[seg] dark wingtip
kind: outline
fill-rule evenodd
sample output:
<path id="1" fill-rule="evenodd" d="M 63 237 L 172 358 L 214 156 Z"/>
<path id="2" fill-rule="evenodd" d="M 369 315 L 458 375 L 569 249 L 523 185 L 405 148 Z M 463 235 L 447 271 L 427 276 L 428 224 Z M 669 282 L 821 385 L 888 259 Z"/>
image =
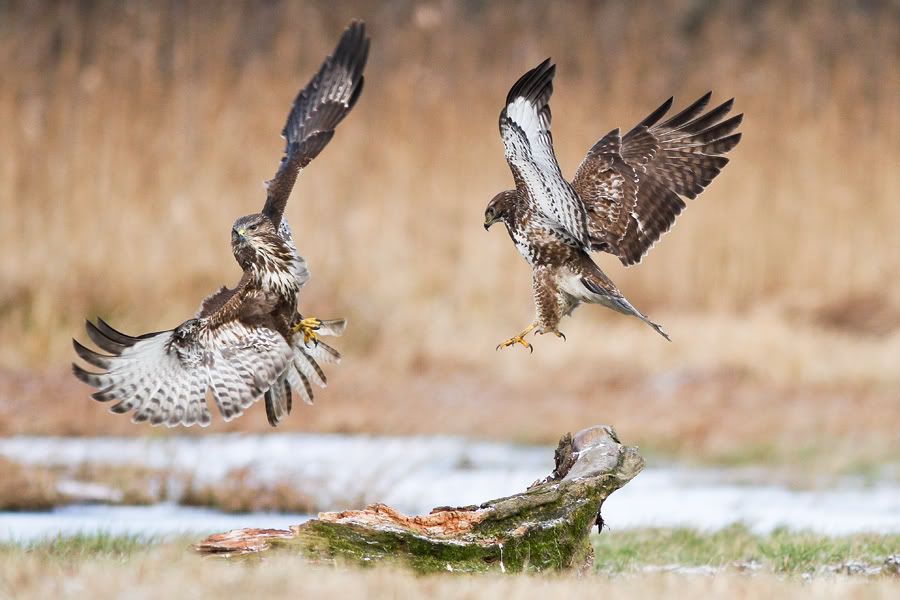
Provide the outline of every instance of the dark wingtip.
<path id="1" fill-rule="evenodd" d="M 111 356 L 105 356 L 91 350 L 83 345 L 75 339 L 72 340 L 74 350 L 77 355 L 92 366 L 103 369 L 107 369 L 110 363 Z"/>
<path id="2" fill-rule="evenodd" d="M 264 394 L 264 400 L 267 418 L 268 422 L 272 427 L 276 427 L 278 423 L 278 419 L 276 414 L 276 409 L 274 403 L 274 397 L 270 388 Z"/>
<path id="3" fill-rule="evenodd" d="M 356 104 L 361 94 L 364 87 L 365 80 L 364 76 L 360 76 L 356 87 L 352 95 L 347 104 L 349 110 L 353 108 Z"/>
<path id="4" fill-rule="evenodd" d="M 71 363 L 72 372 L 74 376 L 85 383 L 89 383 L 83 378 L 82 373 L 86 373 L 80 366 L 75 363 Z"/>
<path id="5" fill-rule="evenodd" d="M 293 401 L 292 400 L 292 393 L 291 388 L 289 382 L 285 379 L 284 385 L 286 397 L 286 415 L 290 415 L 292 410 Z"/>
<path id="6" fill-rule="evenodd" d="M 100 328 L 89 320 L 86 320 L 85 327 L 89 338 L 98 346 L 103 350 L 117 356 L 121 354 L 128 345 L 119 342 L 105 334 Z"/>
<path id="7" fill-rule="evenodd" d="M 643 128 L 649 128 L 656 124 L 670 109 L 674 101 L 674 96 L 671 96 L 640 122 L 636 125 L 624 135 L 622 139 L 629 138 L 634 135 Z"/>
<path id="8" fill-rule="evenodd" d="M 100 376 L 103 374 L 88 372 L 75 363 L 72 363 L 72 371 L 74 376 L 84 383 L 92 387 L 97 388 L 101 388 L 101 383 Z"/>
<path id="9" fill-rule="evenodd" d="M 118 343 L 128 346 L 132 345 L 140 339 L 126 334 L 114 328 L 101 318 L 97 316 L 97 328 L 107 337 Z"/>
<path id="10" fill-rule="evenodd" d="M 365 32 L 365 23 L 360 20 L 353 20 L 349 26 L 345 29 L 332 55 L 333 60 L 351 67 L 355 78 L 360 75 L 367 61 L 370 41 Z"/>
<path id="11" fill-rule="evenodd" d="M 549 85 L 552 92 L 552 81 L 555 76 L 556 69 L 556 65 L 552 63 L 551 57 L 547 57 L 544 61 L 521 76 L 511 87 L 506 99 L 506 104 L 509 104 L 519 97 L 522 97 L 530 100 L 539 97 Z"/>

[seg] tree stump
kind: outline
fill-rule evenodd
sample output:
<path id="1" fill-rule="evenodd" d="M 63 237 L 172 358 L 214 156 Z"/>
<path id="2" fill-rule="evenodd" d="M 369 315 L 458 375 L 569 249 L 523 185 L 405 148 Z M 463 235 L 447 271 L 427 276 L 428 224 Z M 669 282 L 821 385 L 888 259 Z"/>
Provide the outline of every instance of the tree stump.
<path id="1" fill-rule="evenodd" d="M 365 565 L 383 562 L 400 563 L 420 572 L 451 571 L 474 572 L 494 571 L 509 572 L 580 569 L 593 564 L 593 552 L 589 537 L 593 525 L 602 526 L 600 511 L 606 498 L 633 478 L 644 466 L 636 447 L 622 446 L 611 426 L 596 426 L 572 435 L 563 435 L 555 454 L 555 469 L 546 479 L 536 482 L 522 493 L 489 501 L 477 506 L 435 508 L 425 516 L 406 516 L 383 504 L 373 504 L 362 510 L 320 513 L 317 518 L 287 530 L 244 529 L 213 535 L 195 546 L 197 552 L 229 557 L 283 551 L 297 553 L 314 562 L 341 561 Z"/>

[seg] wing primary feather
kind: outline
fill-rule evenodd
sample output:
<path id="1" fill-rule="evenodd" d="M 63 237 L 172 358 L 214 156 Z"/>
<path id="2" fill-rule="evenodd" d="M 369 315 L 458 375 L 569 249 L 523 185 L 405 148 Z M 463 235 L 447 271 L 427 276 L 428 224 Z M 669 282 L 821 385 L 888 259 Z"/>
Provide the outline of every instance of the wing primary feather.
<path id="1" fill-rule="evenodd" d="M 131 346 L 140 339 L 123 333 L 117 330 L 112 327 L 99 316 L 97 319 L 97 328 L 108 338 L 116 342 L 126 346 Z M 146 337 L 154 334 L 145 334 Z"/>
<path id="2" fill-rule="evenodd" d="M 671 98 L 621 138 L 619 151 L 612 147 L 615 140 L 608 134 L 590 150 L 578 170 L 572 184 L 587 207 L 593 249 L 612 252 L 627 266 L 637 263 L 671 227 L 686 205 L 684 200 L 698 197 L 730 160 L 722 155 L 733 149 L 743 137 L 737 130 L 743 120 L 743 113 L 727 118 L 735 103 L 733 98 L 706 112 L 713 93 L 708 92 L 667 120 L 658 123 L 672 106 Z"/>
<path id="3" fill-rule="evenodd" d="M 280 224 L 285 206 L 299 172 L 324 149 L 333 134 L 333 130 L 347 115 L 359 99 L 363 86 L 364 79 L 362 74 L 367 61 L 370 42 L 365 33 L 365 24 L 361 21 L 353 21 L 342 35 L 332 54 L 325 59 L 316 75 L 300 91 L 295 98 L 281 134 L 286 139 L 285 152 L 275 176 L 267 182 L 267 197 L 262 213 L 268 216 L 277 228 Z M 307 143 L 313 136 L 320 136 L 316 142 Z"/>
<path id="4" fill-rule="evenodd" d="M 732 149 L 738 144 L 742 137 L 742 133 L 737 133 L 730 136 L 724 137 L 708 143 L 695 145 L 693 143 L 690 147 L 706 154 L 713 155 L 726 153 Z"/>
<path id="5" fill-rule="evenodd" d="M 724 102 L 704 115 L 692 121 L 677 128 L 677 132 L 692 133 L 700 132 L 716 124 L 730 112 L 733 106 L 734 100 L 733 98 Z"/>
<path id="6" fill-rule="evenodd" d="M 708 104 L 713 92 L 709 91 L 696 101 L 660 125 L 659 128 L 669 128 L 674 129 L 686 123 L 701 113 Z"/>
<path id="7" fill-rule="evenodd" d="M 98 346 L 105 351 L 118 356 L 129 346 L 118 342 L 108 337 L 89 320 L 85 324 L 86 331 L 90 339 Z"/>
<path id="8" fill-rule="evenodd" d="M 548 57 L 536 67 L 527 72 L 519 78 L 509 91 L 506 100 L 507 105 L 513 102 L 518 98 L 521 97 L 532 102 L 538 99 L 542 96 L 544 91 L 548 91 L 552 94 L 552 81 L 555 75 L 556 65 L 551 63 L 551 58 Z"/>
<path id="9" fill-rule="evenodd" d="M 106 374 L 89 372 L 85 370 L 74 362 L 72 365 L 73 374 L 80 380 L 88 385 L 97 388 L 103 387 L 104 380 L 101 378 Z"/>
<path id="10" fill-rule="evenodd" d="M 631 133 L 643 127 L 649 128 L 654 125 L 657 121 L 665 115 L 671 107 L 674 99 L 674 97 L 670 97 L 649 115 L 634 127 L 629 133 Z M 629 137 L 627 133 L 625 137 Z"/>
<path id="11" fill-rule="evenodd" d="M 734 131 L 742 122 L 743 118 L 743 114 L 739 114 L 712 126 L 697 133 L 690 134 L 680 139 L 682 142 L 693 145 L 696 144 L 703 144 L 721 139 Z"/>
<path id="12" fill-rule="evenodd" d="M 116 357 L 102 355 L 89 349 L 73 338 L 73 346 L 77 355 L 92 366 L 103 369 L 108 369 L 111 364 L 111 360 Z"/>

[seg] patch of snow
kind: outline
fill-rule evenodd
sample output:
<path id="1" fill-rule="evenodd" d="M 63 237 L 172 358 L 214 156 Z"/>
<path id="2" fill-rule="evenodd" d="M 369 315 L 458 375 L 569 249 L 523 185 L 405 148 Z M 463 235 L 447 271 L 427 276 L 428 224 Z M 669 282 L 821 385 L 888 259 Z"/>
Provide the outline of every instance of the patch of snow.
<path id="1" fill-rule="evenodd" d="M 717 530 L 739 522 L 759 533 L 768 533 L 781 526 L 796 530 L 810 530 L 830 535 L 852 534 L 857 532 L 900 533 L 900 487 L 894 484 L 807 490 L 796 490 L 775 486 L 717 483 L 712 474 L 726 472 L 710 469 L 648 468 L 608 498 L 603 507 L 605 523 L 612 528 L 661 527 L 688 527 L 704 530 Z"/>
<path id="2" fill-rule="evenodd" d="M 318 505 L 335 510 L 363 507 L 367 503 L 382 502 L 408 514 L 425 514 L 436 506 L 465 506 L 518 493 L 553 470 L 553 448 L 478 441 L 446 436 L 387 437 L 303 434 L 220 434 L 190 437 L 136 438 L 92 438 L 20 437 L 0 438 L 0 456 L 25 464 L 76 468 L 82 465 L 137 466 L 191 474 L 195 485 L 215 484 L 235 469 L 245 469 L 260 483 L 287 483 L 312 496 Z M 780 526 L 835 535 L 861 532 L 900 533 L 900 486 L 890 483 L 798 490 L 772 485 L 743 485 L 734 483 L 733 472 L 725 469 L 647 468 L 606 501 L 602 512 L 605 523 L 614 530 L 653 526 L 716 530 L 742 521 L 756 532 L 767 533 Z M 63 510 L 39 514 L 66 530 L 68 514 Z M 268 526 L 271 520 L 256 521 L 251 517 L 222 516 L 242 526 Z M 0 512 L 0 537 L 9 536 L 7 522 L 21 523 L 17 518 Z M 172 513 L 176 528 L 182 513 L 161 512 L 160 520 Z M 99 513 L 120 509 L 94 507 Z M 204 518 L 219 514 L 209 510 Z M 98 528 L 106 522 L 99 517 Z"/>
<path id="3" fill-rule="evenodd" d="M 131 535 L 146 539 L 157 538 L 169 538 L 181 535 L 191 535 L 199 540 L 201 536 L 241 528 L 250 524 L 264 528 L 276 528 L 285 529 L 310 519 L 308 515 L 273 514 L 269 513 L 227 514 L 215 510 L 160 504 L 152 506 L 123 506 L 76 505 L 60 508 L 47 512 L 32 512 L 0 513 L 0 540 L 26 543 L 81 534 Z"/>
<path id="4" fill-rule="evenodd" d="M 62 480 L 57 483 L 56 488 L 59 493 L 73 500 L 80 502 L 98 502 L 121 503 L 125 494 L 120 490 L 102 484 L 73 480 Z"/>
<path id="5" fill-rule="evenodd" d="M 646 573 L 672 573 L 684 575 L 695 575 L 710 576 L 715 575 L 719 572 L 719 568 L 708 565 L 691 566 L 675 564 L 668 564 L 666 565 L 650 565 L 644 566 L 641 570 Z"/>

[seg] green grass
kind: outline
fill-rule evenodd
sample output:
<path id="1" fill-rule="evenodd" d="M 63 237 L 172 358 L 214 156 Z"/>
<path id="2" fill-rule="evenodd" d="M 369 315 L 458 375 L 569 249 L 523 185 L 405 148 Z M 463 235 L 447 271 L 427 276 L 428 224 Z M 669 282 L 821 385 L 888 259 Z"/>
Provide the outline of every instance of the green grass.
<path id="1" fill-rule="evenodd" d="M 765 572 L 783 574 L 799 574 L 814 571 L 817 567 L 841 564 L 848 561 L 859 561 L 873 566 L 880 565 L 888 555 L 900 553 L 900 535 L 863 534 L 835 537 L 780 529 L 768 535 L 756 535 L 745 526 L 737 525 L 715 532 L 702 532 L 690 529 L 642 529 L 618 532 L 606 530 L 601 534 L 592 536 L 597 570 L 604 573 L 631 573 L 651 565 L 707 566 L 722 567 L 736 562 L 757 561 Z M 190 545 L 198 540 L 188 538 L 166 539 L 99 534 L 63 537 L 34 544 L 0 544 L 0 561 L 14 561 L 24 555 L 47 562 L 79 564 L 101 559 L 123 561 L 144 556 L 159 549 L 172 554 L 191 554 Z"/>
<path id="2" fill-rule="evenodd" d="M 779 529 L 768 535 L 756 535 L 745 526 L 737 525 L 715 532 L 705 533 L 690 529 L 646 529 L 618 532 L 605 531 L 593 537 L 597 568 L 603 571 L 616 573 L 633 571 L 647 565 L 723 566 L 740 561 L 758 561 L 766 570 L 778 573 L 804 573 L 823 565 L 833 565 L 853 560 L 879 566 L 888 555 L 900 553 L 900 535 L 861 534 L 837 537 Z"/>
<path id="3" fill-rule="evenodd" d="M 70 562 L 78 562 L 97 559 L 105 559 L 124 560 L 157 548 L 161 545 L 176 545 L 177 541 L 171 540 L 164 541 L 158 538 L 128 535 L 112 535 L 104 533 L 88 534 L 61 537 L 32 544 L 6 543 L 0 545 L 0 560 L 11 559 L 24 554 L 43 559 Z M 187 550 L 192 540 L 185 539 L 182 543 Z"/>

